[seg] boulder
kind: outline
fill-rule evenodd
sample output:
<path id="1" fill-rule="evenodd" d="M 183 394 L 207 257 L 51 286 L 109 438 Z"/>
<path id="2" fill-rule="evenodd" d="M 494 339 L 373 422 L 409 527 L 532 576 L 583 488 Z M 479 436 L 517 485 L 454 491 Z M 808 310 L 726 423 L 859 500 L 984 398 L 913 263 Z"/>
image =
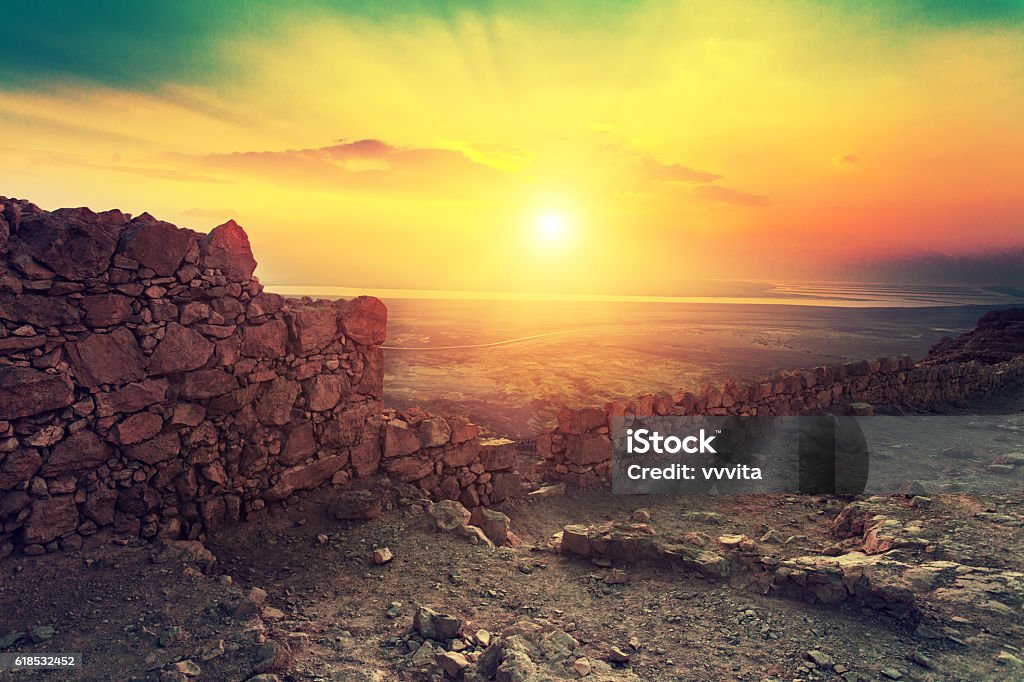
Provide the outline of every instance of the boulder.
<path id="1" fill-rule="evenodd" d="M 372 296 L 360 296 L 351 300 L 339 303 L 339 321 L 343 332 L 350 338 L 362 345 L 378 345 L 384 342 L 386 337 L 387 315 L 387 309 L 383 302 Z"/>
<path id="2" fill-rule="evenodd" d="M 438 642 L 449 641 L 457 636 L 462 627 L 462 620 L 446 614 L 442 614 L 428 607 L 420 606 L 415 613 L 413 621 L 413 628 L 421 637 Z"/>
<path id="3" fill-rule="evenodd" d="M 442 417 L 432 417 L 420 421 L 416 428 L 419 442 L 422 447 L 437 447 L 447 444 L 451 435 L 451 429 Z"/>
<path id="4" fill-rule="evenodd" d="M 607 419 L 604 411 L 596 408 L 586 408 L 575 410 L 568 408 L 562 408 L 558 413 L 557 417 L 559 429 L 564 433 L 576 435 L 580 435 L 586 432 L 607 425 Z"/>
<path id="5" fill-rule="evenodd" d="M 45 499 L 36 499 L 32 504 L 30 514 L 23 529 L 23 543 L 28 544 L 44 544 L 76 530 L 79 519 L 76 505 L 72 496 L 64 495 Z"/>
<path id="6" fill-rule="evenodd" d="M 612 460 L 612 446 L 610 438 L 605 434 L 590 433 L 580 436 L 566 436 L 566 459 L 570 462 L 577 465 L 585 465 L 605 462 Z"/>
<path id="7" fill-rule="evenodd" d="M 503 438 L 480 440 L 480 459 L 487 471 L 510 469 L 515 465 L 517 457 L 517 447 L 514 441 Z"/>
<path id="8" fill-rule="evenodd" d="M 211 315 L 212 311 L 209 304 L 197 301 L 192 301 L 181 307 L 180 311 L 179 320 L 180 324 L 188 326 L 201 321 L 207 320 Z"/>
<path id="9" fill-rule="evenodd" d="M 97 417 L 108 417 L 118 413 L 135 412 L 165 399 L 169 385 L 167 379 L 148 379 L 139 383 L 129 384 L 115 391 L 98 393 L 94 395 Z"/>
<path id="10" fill-rule="evenodd" d="M 469 665 L 469 661 L 462 653 L 444 651 L 436 655 L 435 661 L 442 669 L 448 678 L 457 679 Z"/>
<path id="11" fill-rule="evenodd" d="M 442 456 L 442 460 L 446 466 L 453 468 L 468 466 L 477 459 L 480 451 L 479 441 L 471 440 L 459 444 L 450 449 L 447 449 Z"/>
<path id="12" fill-rule="evenodd" d="M 434 463 L 430 460 L 412 456 L 408 457 L 396 457 L 384 460 L 384 468 L 387 473 L 402 482 L 411 482 L 419 480 L 429 475 L 434 472 Z"/>
<path id="13" fill-rule="evenodd" d="M 111 448 L 93 431 L 87 428 L 78 431 L 53 447 L 42 471 L 44 476 L 56 476 L 83 470 L 92 469 L 104 463 L 112 455 Z"/>
<path id="14" fill-rule="evenodd" d="M 134 444 L 153 437 L 163 429 L 163 418 L 158 414 L 151 412 L 141 412 L 126 418 L 114 426 L 112 433 L 114 440 L 123 445 Z"/>
<path id="15" fill-rule="evenodd" d="M 2 367 L 0 371 L 0 419 L 7 420 L 34 415 L 66 407 L 72 404 L 75 398 L 73 385 L 66 374 L 52 374 L 25 367 Z"/>
<path id="16" fill-rule="evenodd" d="M 181 445 L 179 435 L 174 432 L 165 432 L 153 438 L 124 448 L 124 452 L 129 458 L 138 460 L 151 465 L 174 458 L 180 453 Z"/>
<path id="17" fill-rule="evenodd" d="M 246 233 L 233 219 L 213 229 L 213 230 L 200 240 L 200 267 L 216 269 L 233 281 L 243 282 L 250 280 L 257 265 Z"/>
<path id="18" fill-rule="evenodd" d="M 472 515 L 463 505 L 456 501 L 450 500 L 442 500 L 429 506 L 428 512 L 438 531 L 446 532 L 450 532 L 468 524 Z"/>
<path id="19" fill-rule="evenodd" d="M 44 212 L 22 217 L 19 233 L 19 240 L 26 253 L 61 277 L 75 281 L 98 277 L 106 272 L 117 246 L 120 230 L 127 218 L 117 210 L 97 214 L 86 208 L 76 208 Z"/>
<path id="20" fill-rule="evenodd" d="M 267 292 L 262 292 L 254 296 L 250 301 L 246 314 L 249 319 L 252 319 L 276 314 L 284 306 L 284 299 L 281 295 Z"/>
<path id="21" fill-rule="evenodd" d="M 32 478 L 42 465 L 42 459 L 36 449 L 30 448 L 16 450 L 6 456 L 0 463 L 0 490 L 9 490 L 19 486 Z"/>
<path id="22" fill-rule="evenodd" d="M 379 399 L 383 396 L 384 357 L 384 353 L 380 346 L 371 346 L 365 352 L 362 376 L 355 385 L 356 391 L 363 395 Z"/>
<path id="23" fill-rule="evenodd" d="M 448 417 L 447 422 L 452 431 L 450 438 L 450 442 L 454 444 L 462 443 L 477 438 L 481 431 L 480 427 L 470 422 L 469 418 L 459 415 Z"/>
<path id="24" fill-rule="evenodd" d="M 143 214 L 131 222 L 122 232 L 120 242 L 120 252 L 129 258 L 152 270 L 159 276 L 167 276 L 174 275 L 180 266 L 185 256 L 196 240 L 196 234 L 190 230 L 177 227 L 169 223 L 152 219 L 148 214 Z"/>
<path id="25" fill-rule="evenodd" d="M 75 324 L 79 322 L 81 315 L 80 310 L 74 307 L 61 297 L 30 294 L 16 294 L 2 293 L 0 297 L 0 318 L 12 322 L 26 323 L 41 328 L 64 325 Z"/>
<path id="26" fill-rule="evenodd" d="M 312 424 L 307 422 L 292 428 L 287 435 L 284 446 L 278 460 L 282 465 L 291 466 L 299 464 L 316 452 L 316 446 Z"/>
<path id="27" fill-rule="evenodd" d="M 268 383 L 257 401 L 256 410 L 259 421 L 267 426 L 281 426 L 287 424 L 291 418 L 291 412 L 299 393 L 299 387 L 297 383 L 284 377 L 278 377 Z"/>
<path id="28" fill-rule="evenodd" d="M 202 368 L 207 362 L 214 350 L 214 344 L 206 339 L 202 334 L 175 322 L 169 322 L 163 337 L 154 350 L 149 362 L 149 373 L 155 376 L 167 374 L 185 372 Z"/>
<path id="29" fill-rule="evenodd" d="M 365 437 L 356 445 L 351 448 L 350 455 L 352 468 L 356 475 L 362 477 L 370 476 L 378 470 L 382 455 L 379 437 L 375 435 L 372 437 Z"/>
<path id="30" fill-rule="evenodd" d="M 321 374 L 306 382 L 305 387 L 308 409 L 315 411 L 325 411 L 333 409 L 342 399 L 349 389 L 349 383 L 345 375 L 337 374 Z"/>
<path id="31" fill-rule="evenodd" d="M 293 307 L 286 314 L 291 337 L 292 351 L 297 355 L 304 356 L 321 350 L 337 338 L 338 332 L 337 310 L 333 306 L 322 305 L 316 306 Z"/>
<path id="32" fill-rule="evenodd" d="M 589 539 L 589 529 L 582 525 L 572 524 L 564 527 L 559 551 L 583 557 L 591 556 L 591 547 Z"/>
<path id="33" fill-rule="evenodd" d="M 66 349 L 69 361 L 79 385 L 89 388 L 94 388 L 104 384 L 120 385 L 140 380 L 145 376 L 146 361 L 132 332 L 122 326 L 107 334 L 93 333 L 85 335 L 81 340 L 67 344 Z"/>
<path id="34" fill-rule="evenodd" d="M 128 319 L 132 313 L 131 298 L 118 294 L 101 294 L 83 297 L 82 304 L 85 311 L 85 322 L 92 327 L 110 327 L 121 323 Z"/>
<path id="35" fill-rule="evenodd" d="M 395 419 L 388 422 L 385 429 L 384 458 L 402 457 L 416 452 L 421 448 L 419 438 L 404 421 Z"/>
<path id="36" fill-rule="evenodd" d="M 100 487 L 96 490 L 88 494 L 85 502 L 82 506 L 82 514 L 93 521 L 99 526 L 111 525 L 114 520 L 117 491 L 106 487 Z"/>
<path id="37" fill-rule="evenodd" d="M 269 501 L 276 501 L 285 499 L 298 490 L 305 490 L 314 488 L 328 480 L 346 464 L 348 458 L 344 455 L 339 455 L 322 459 L 308 465 L 303 465 L 290 468 L 282 472 L 278 481 L 264 494 L 264 498 Z"/>
<path id="38" fill-rule="evenodd" d="M 481 508 L 480 512 L 481 516 L 479 525 L 488 538 L 497 546 L 503 546 L 508 544 L 510 527 L 510 519 L 506 514 L 486 508 Z"/>
<path id="39" fill-rule="evenodd" d="M 286 323 L 282 320 L 273 320 L 261 325 L 243 327 L 240 351 L 243 356 L 261 358 L 277 358 L 285 356 L 288 337 L 288 331 Z"/>
<path id="40" fill-rule="evenodd" d="M 238 388 L 238 380 L 228 372 L 218 369 L 208 369 L 190 372 L 185 375 L 179 389 L 179 397 L 186 399 L 206 399 L 225 394 Z"/>

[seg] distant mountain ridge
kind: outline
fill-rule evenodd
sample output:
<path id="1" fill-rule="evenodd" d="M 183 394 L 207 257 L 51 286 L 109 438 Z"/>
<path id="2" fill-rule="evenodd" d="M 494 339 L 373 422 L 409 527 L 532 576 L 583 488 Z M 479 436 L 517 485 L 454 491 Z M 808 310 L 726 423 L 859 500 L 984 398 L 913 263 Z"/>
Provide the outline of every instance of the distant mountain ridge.
<path id="1" fill-rule="evenodd" d="M 984 364 L 994 364 L 1010 360 L 1019 355 L 1024 355 L 1024 308 L 1012 308 L 988 312 L 980 318 L 974 330 L 954 338 L 944 338 L 933 346 L 920 364 L 935 365 L 956 362 L 978 361 Z"/>

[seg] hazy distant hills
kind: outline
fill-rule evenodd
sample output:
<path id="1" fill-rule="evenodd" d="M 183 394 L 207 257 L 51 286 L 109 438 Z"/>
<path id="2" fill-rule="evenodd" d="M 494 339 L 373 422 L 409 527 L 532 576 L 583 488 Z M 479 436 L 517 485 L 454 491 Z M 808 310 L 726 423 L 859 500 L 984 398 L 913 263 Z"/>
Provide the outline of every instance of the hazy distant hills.
<path id="1" fill-rule="evenodd" d="M 1024 286 L 1024 246 L 1012 249 L 975 254 L 955 255 L 928 253 L 857 262 L 836 273 L 842 279 L 862 280 L 898 283 L 975 285 L 994 286 Z"/>

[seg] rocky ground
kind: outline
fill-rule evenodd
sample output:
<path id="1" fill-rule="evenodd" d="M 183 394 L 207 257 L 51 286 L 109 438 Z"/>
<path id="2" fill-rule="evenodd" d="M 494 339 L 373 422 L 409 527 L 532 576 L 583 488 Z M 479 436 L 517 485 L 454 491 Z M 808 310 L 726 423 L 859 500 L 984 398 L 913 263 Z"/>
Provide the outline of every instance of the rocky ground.
<path id="1" fill-rule="evenodd" d="M 360 498 L 340 506 L 336 491 L 324 490 L 208 540 L 205 548 L 195 543 L 99 542 L 77 552 L 38 558 L 12 557 L 0 563 L 0 649 L 19 652 L 83 652 L 86 664 L 82 673 L 0 673 L 0 679 L 187 680 L 1024 680 L 1024 629 L 1019 616 L 1024 593 L 1021 492 L 995 497 L 914 497 L 913 494 L 850 501 L 831 497 L 639 498 L 612 495 L 607 490 L 531 498 L 502 509 L 509 516 L 513 546 L 496 546 L 473 528 L 455 504 L 430 505 L 408 489 L 388 488 L 379 509 Z M 504 531 L 501 516 L 475 520 L 500 542 Z"/>

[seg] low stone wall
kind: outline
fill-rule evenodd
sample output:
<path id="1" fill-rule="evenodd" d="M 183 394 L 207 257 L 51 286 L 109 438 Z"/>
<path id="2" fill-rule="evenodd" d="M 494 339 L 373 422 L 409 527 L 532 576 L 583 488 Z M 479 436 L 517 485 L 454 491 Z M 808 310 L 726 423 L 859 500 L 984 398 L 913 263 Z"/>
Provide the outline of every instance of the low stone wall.
<path id="1" fill-rule="evenodd" d="M 458 500 L 469 509 L 498 503 L 521 493 L 520 475 L 514 471 L 518 454 L 516 442 L 502 438 L 479 438 L 480 428 L 461 416 L 441 418 L 413 409 L 389 420 L 385 425 L 382 470 L 398 481 L 415 484 L 438 499 Z"/>
<path id="2" fill-rule="evenodd" d="M 128 535 L 194 538 L 303 489 L 376 473 L 381 457 L 383 362 L 386 310 L 378 299 L 362 297 L 347 301 L 288 300 L 265 291 L 252 274 L 256 265 L 245 232 L 232 221 L 202 235 L 143 215 L 133 219 L 117 210 L 98 214 L 83 208 L 45 212 L 26 202 L 0 200 L 0 558 L 21 544 L 29 554 L 82 544 L 83 538 L 106 528 Z"/>
<path id="3" fill-rule="evenodd" d="M 705 386 L 699 394 L 685 391 L 642 395 L 630 401 L 605 404 L 603 408 L 561 409 L 556 426 L 536 438 L 536 451 L 543 460 L 542 473 L 545 480 L 562 481 L 573 487 L 591 487 L 607 482 L 611 468 L 612 442 L 609 434 L 612 417 L 648 417 L 654 415 L 803 415 L 833 412 L 850 414 L 869 409 L 871 405 L 894 405 L 916 408 L 961 404 L 969 398 L 1024 383 L 1024 355 L 1012 361 L 988 365 L 975 362 L 934 365 L 916 364 L 907 356 L 831 365 L 782 373 L 757 381 L 728 381 L 721 387 Z"/>

